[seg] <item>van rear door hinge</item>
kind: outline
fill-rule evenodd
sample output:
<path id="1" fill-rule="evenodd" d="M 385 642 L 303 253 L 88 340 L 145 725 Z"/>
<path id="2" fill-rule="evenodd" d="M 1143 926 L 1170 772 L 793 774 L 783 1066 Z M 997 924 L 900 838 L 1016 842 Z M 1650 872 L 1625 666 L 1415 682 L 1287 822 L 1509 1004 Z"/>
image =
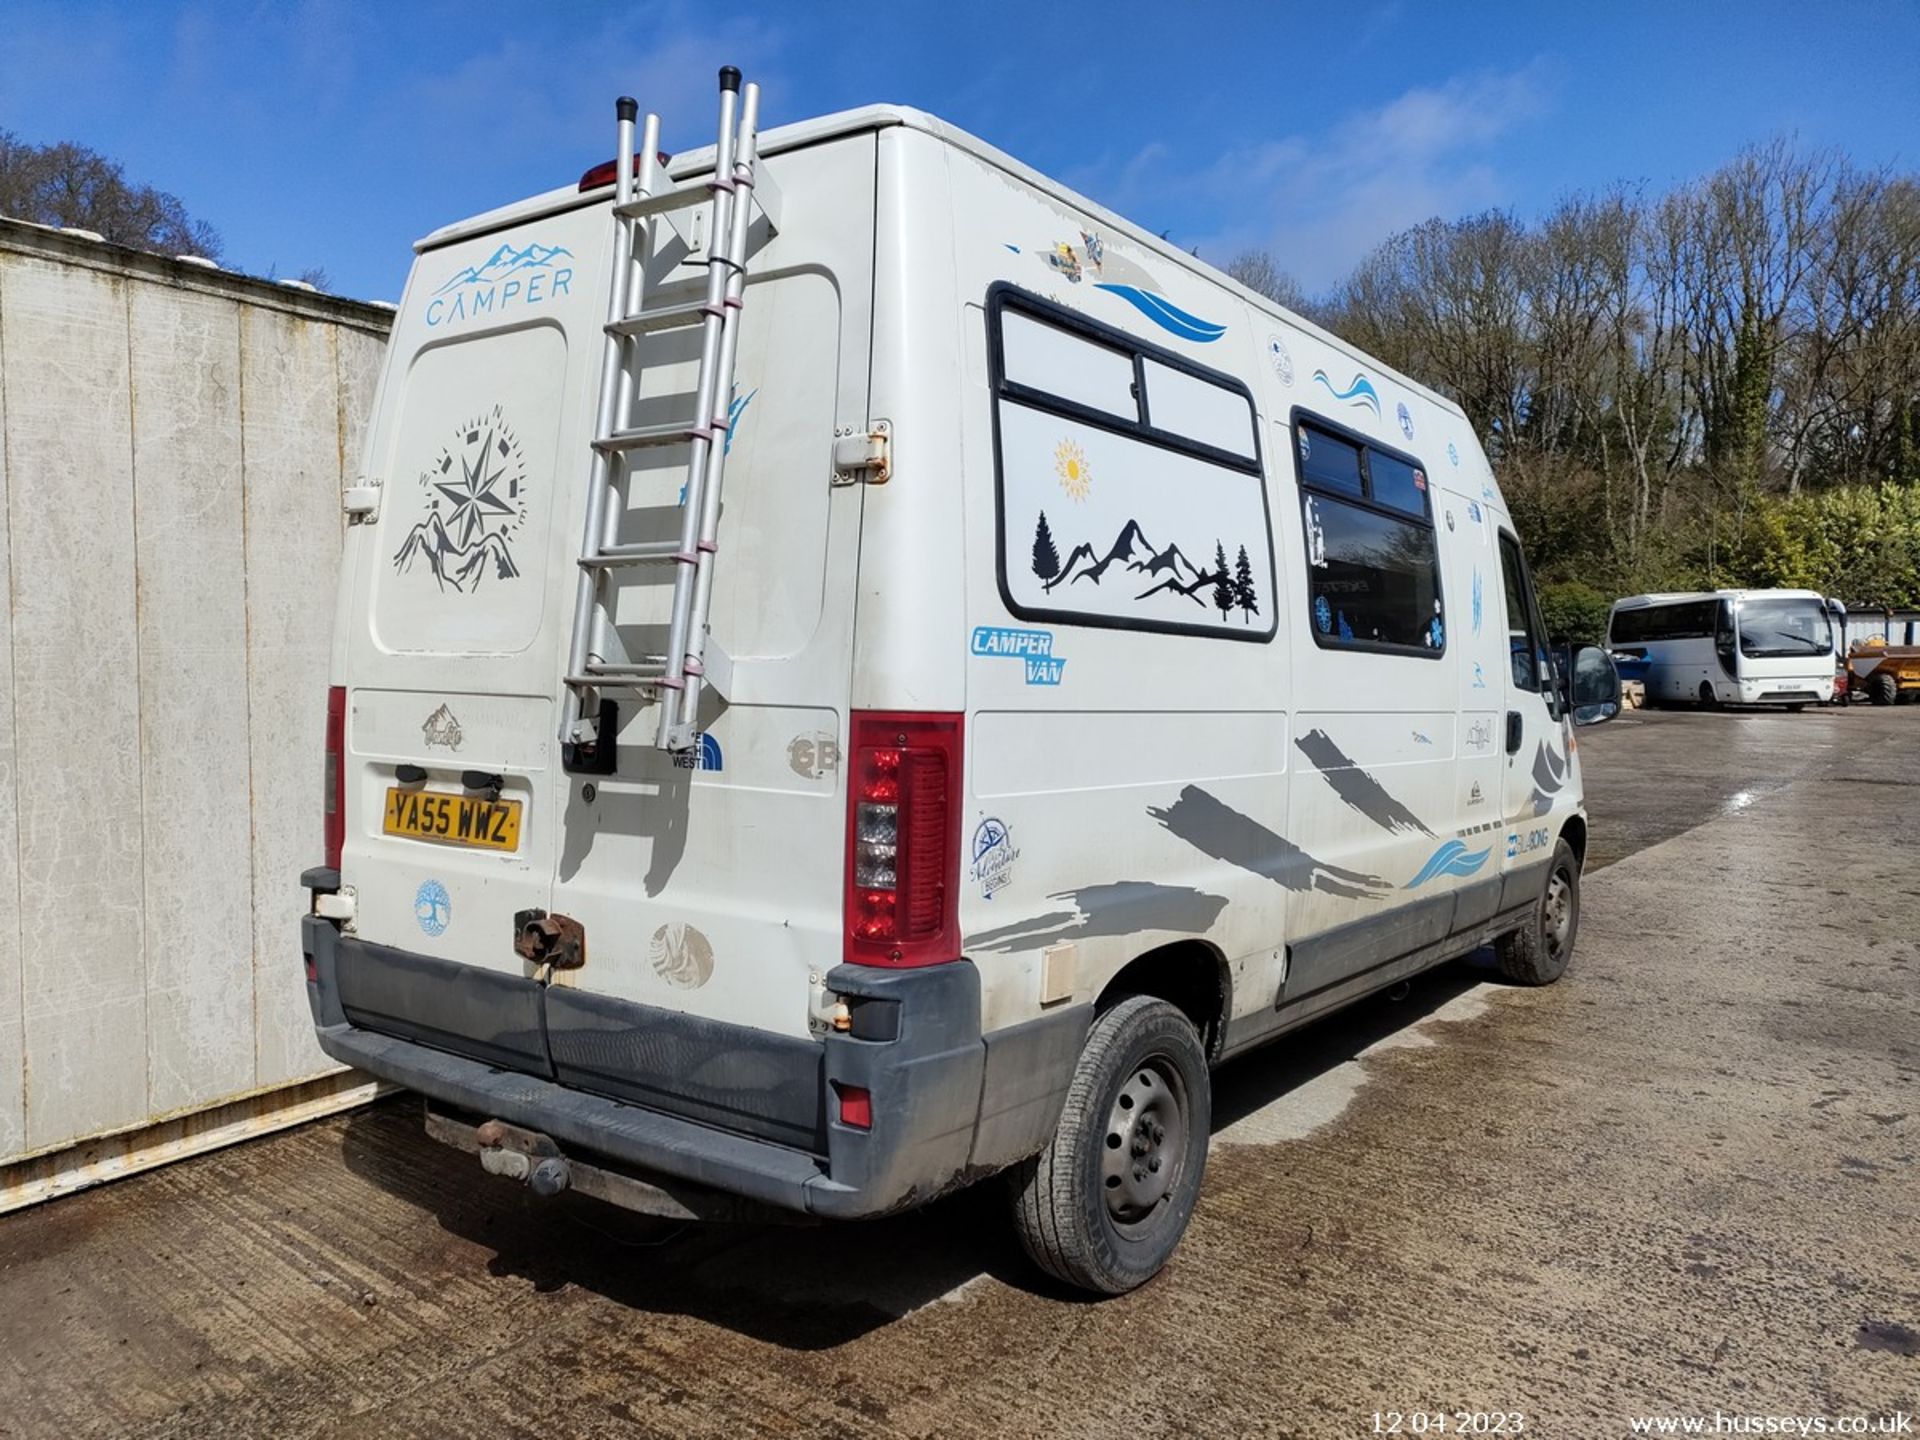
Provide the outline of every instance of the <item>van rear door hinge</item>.
<path id="1" fill-rule="evenodd" d="M 382 485 L 382 481 L 377 477 L 363 477 L 343 492 L 343 510 L 350 523 L 371 523 L 378 517 Z"/>
<path id="2" fill-rule="evenodd" d="M 875 421 L 865 433 L 848 428 L 836 431 L 833 453 L 834 469 L 831 485 L 838 487 L 857 483 L 880 484 L 888 482 L 891 472 L 890 423 L 884 419 Z"/>

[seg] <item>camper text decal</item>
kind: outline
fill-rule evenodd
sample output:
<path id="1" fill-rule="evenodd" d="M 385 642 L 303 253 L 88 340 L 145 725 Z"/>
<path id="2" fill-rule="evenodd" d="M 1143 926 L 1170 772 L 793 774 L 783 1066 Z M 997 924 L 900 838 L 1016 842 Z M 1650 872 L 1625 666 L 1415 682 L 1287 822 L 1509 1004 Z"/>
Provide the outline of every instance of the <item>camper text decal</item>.
<path id="1" fill-rule="evenodd" d="M 1053 634 L 1044 630 L 981 626 L 972 631 L 971 647 L 973 655 L 1018 658 L 1025 662 L 1026 683 L 1030 685 L 1057 685 L 1062 682 L 1065 660 L 1052 654 Z"/>
<path id="2" fill-rule="evenodd" d="M 426 324 L 431 328 L 480 316 L 499 317 L 570 293 L 572 253 L 564 247 L 544 246 L 535 240 L 520 248 L 502 243 L 484 262 L 461 269 L 434 292 L 425 309 Z"/>

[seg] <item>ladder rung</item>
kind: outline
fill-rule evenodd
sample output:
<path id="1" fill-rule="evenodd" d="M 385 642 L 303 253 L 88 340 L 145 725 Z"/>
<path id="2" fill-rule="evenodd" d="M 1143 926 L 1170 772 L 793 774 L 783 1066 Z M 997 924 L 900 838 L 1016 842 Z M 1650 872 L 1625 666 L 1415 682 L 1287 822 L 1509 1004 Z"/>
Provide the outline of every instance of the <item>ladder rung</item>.
<path id="1" fill-rule="evenodd" d="M 650 563 L 676 560 L 681 554 L 677 540 L 609 545 L 597 553 L 580 557 L 579 564 L 587 569 L 608 569 L 626 565 Z"/>
<path id="2" fill-rule="evenodd" d="M 685 184 L 681 184 L 614 206 L 614 214 L 621 219 L 636 219 L 668 213 L 696 206 L 707 201 L 712 193 L 709 181 L 703 179 Z"/>
<path id="3" fill-rule="evenodd" d="M 705 297 L 678 304 L 642 310 L 622 320 L 612 322 L 605 327 L 608 334 L 625 338 L 701 324 L 709 313 Z"/>
<path id="4" fill-rule="evenodd" d="M 696 427 L 688 422 L 675 421 L 663 424 L 618 431 L 594 441 L 594 448 L 607 452 L 617 452 L 689 442 L 697 433 Z"/>

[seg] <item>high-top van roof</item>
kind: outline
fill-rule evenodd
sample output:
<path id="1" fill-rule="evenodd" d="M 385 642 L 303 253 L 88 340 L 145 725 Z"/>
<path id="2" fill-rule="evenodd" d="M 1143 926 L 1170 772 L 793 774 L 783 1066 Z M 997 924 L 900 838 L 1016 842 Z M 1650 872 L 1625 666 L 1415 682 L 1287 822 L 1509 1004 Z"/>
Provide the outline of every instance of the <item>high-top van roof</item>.
<path id="1" fill-rule="evenodd" d="M 901 105 L 877 104 L 833 113 L 761 132 L 757 145 L 763 157 L 794 150 L 844 135 L 899 126 L 920 131 L 947 143 L 1089 215 L 1165 260 L 1229 290 L 1254 309 L 1279 318 L 1398 382 L 1447 412 L 1465 419 L 1458 403 L 1395 370 L 1319 326 L 1232 279 L 1223 272 L 962 129 L 921 110 Z M 552 190 L 437 229 L 415 243 L 417 253 L 548 214 L 602 201 L 609 186 L 583 192 L 573 185 Z M 709 145 L 675 154 L 666 169 L 676 179 L 703 174 L 714 166 L 714 147 Z"/>

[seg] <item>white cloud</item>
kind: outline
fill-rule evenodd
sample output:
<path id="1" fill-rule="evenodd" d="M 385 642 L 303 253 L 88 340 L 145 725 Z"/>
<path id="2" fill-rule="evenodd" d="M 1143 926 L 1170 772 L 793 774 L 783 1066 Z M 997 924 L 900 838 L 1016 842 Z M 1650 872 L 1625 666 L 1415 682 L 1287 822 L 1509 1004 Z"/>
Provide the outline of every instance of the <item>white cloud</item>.
<path id="1" fill-rule="evenodd" d="M 1194 169 L 1181 170 L 1182 156 L 1156 140 L 1123 161 L 1094 166 L 1075 183 L 1124 214 L 1156 229 L 1173 213 L 1211 217 L 1174 238 L 1217 264 L 1248 248 L 1265 248 L 1311 292 L 1344 279 L 1356 262 L 1388 235 L 1437 215 L 1451 218 L 1503 203 L 1507 196 L 1492 152 L 1499 142 L 1545 108 L 1546 65 L 1537 61 L 1517 70 L 1458 77 L 1436 87 L 1417 87 L 1376 108 L 1349 115 L 1318 132 L 1297 132 L 1245 143 Z"/>

